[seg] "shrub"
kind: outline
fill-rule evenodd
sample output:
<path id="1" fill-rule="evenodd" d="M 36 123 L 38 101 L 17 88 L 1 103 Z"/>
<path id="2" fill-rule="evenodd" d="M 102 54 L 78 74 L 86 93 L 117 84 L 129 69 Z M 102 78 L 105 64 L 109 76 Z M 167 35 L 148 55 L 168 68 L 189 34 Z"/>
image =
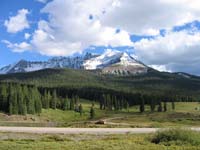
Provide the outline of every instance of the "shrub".
<path id="1" fill-rule="evenodd" d="M 200 133 L 193 131 L 185 129 L 170 129 L 168 130 L 159 131 L 151 138 L 151 142 L 156 144 L 173 145 L 184 145 L 182 144 L 189 145 L 200 145 Z"/>

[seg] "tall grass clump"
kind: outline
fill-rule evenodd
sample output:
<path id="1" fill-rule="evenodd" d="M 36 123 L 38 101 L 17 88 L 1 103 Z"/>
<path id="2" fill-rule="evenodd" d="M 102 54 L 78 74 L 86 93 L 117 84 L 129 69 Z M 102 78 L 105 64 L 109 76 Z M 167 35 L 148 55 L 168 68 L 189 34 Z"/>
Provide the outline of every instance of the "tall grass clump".
<path id="1" fill-rule="evenodd" d="M 195 146 L 200 145 L 200 133 L 191 130 L 185 129 L 169 129 L 167 130 L 159 131 L 151 138 L 151 142 L 157 144 L 161 144 L 169 146 L 170 145 L 191 145 Z"/>

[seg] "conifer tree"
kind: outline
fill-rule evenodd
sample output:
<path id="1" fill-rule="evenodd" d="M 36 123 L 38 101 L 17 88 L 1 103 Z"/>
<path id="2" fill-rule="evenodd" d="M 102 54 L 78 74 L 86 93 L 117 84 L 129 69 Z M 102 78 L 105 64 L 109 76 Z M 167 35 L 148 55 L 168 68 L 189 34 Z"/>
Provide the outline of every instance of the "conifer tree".
<path id="1" fill-rule="evenodd" d="M 104 109 L 103 108 L 103 100 L 101 98 L 99 102 L 100 110 Z"/>
<path id="2" fill-rule="evenodd" d="M 158 112 L 162 112 L 162 104 L 163 103 L 159 102 L 158 107 Z"/>
<path id="3" fill-rule="evenodd" d="M 68 110 L 68 100 L 69 102 L 68 98 L 67 96 L 64 100 L 63 107 L 64 112 L 66 110 Z"/>
<path id="4" fill-rule="evenodd" d="M 17 96 L 17 92 L 15 88 L 13 88 L 14 92 L 13 95 L 12 99 L 13 97 L 12 102 L 12 109 L 13 107 L 12 113 L 14 114 L 18 114 L 18 105 Z"/>
<path id="5" fill-rule="evenodd" d="M 28 93 L 28 89 L 26 85 L 25 84 L 22 88 L 22 90 L 23 96 L 22 94 L 23 100 L 22 113 L 22 115 L 26 115 L 27 113 L 27 103 Z"/>
<path id="6" fill-rule="evenodd" d="M 74 110 L 74 98 L 73 96 L 70 100 L 70 110 Z"/>
<path id="7" fill-rule="evenodd" d="M 105 110 L 106 108 L 106 98 L 107 98 L 105 94 L 103 94 L 103 106 L 102 107 L 104 108 L 101 108 Z"/>
<path id="8" fill-rule="evenodd" d="M 34 94 L 34 90 L 31 89 L 34 87 L 29 87 L 28 90 L 29 96 L 28 94 L 29 98 L 28 96 L 27 109 L 27 113 L 30 114 L 35 114 L 35 105 Z"/>
<path id="9" fill-rule="evenodd" d="M 0 108 L 1 110 L 5 110 L 8 106 L 7 105 L 7 99 L 8 97 L 7 88 L 5 84 L 4 83 L 1 87 L 1 89 L 0 94 L 1 92 L 0 97 Z"/>
<path id="10" fill-rule="evenodd" d="M 35 112 L 39 114 L 41 113 L 42 109 L 41 97 L 39 92 L 37 88 L 35 87 L 33 88 L 34 92 L 34 96 L 35 106 Z"/>
<path id="11" fill-rule="evenodd" d="M 8 98 L 9 106 L 8 111 L 9 115 L 12 115 L 13 113 L 13 103 L 14 95 L 14 91 L 12 86 L 10 83 L 9 89 L 9 93 Z"/>
<path id="12" fill-rule="evenodd" d="M 141 96 L 140 109 L 140 111 L 141 113 L 145 111 L 145 106 L 143 105 L 145 105 L 143 96 Z"/>
<path id="13" fill-rule="evenodd" d="M 79 96 L 76 95 L 74 98 L 74 101 L 75 105 L 78 105 L 79 101 L 80 101 Z"/>
<path id="14" fill-rule="evenodd" d="M 22 94 L 24 94 L 22 90 L 22 87 L 18 85 L 17 88 L 17 97 L 18 107 L 17 105 L 18 109 L 18 114 L 24 115 L 23 114 L 25 113 L 24 106 L 24 95 Z"/>
<path id="15" fill-rule="evenodd" d="M 118 107 L 117 99 L 116 96 L 114 96 L 113 95 L 112 100 L 113 106 L 115 111 L 116 109 L 116 111 L 119 110 Z"/>
<path id="16" fill-rule="evenodd" d="M 47 107 L 48 103 L 48 93 L 46 89 L 44 91 L 44 96 L 42 98 L 42 107 L 46 109 L 48 109 L 48 105 Z"/>
<path id="17" fill-rule="evenodd" d="M 50 91 L 47 91 L 46 104 L 46 108 L 49 109 L 50 107 L 50 102 L 52 98 L 51 95 Z"/>
<path id="18" fill-rule="evenodd" d="M 175 110 L 175 103 L 176 102 L 172 101 L 172 110 Z"/>
<path id="19" fill-rule="evenodd" d="M 79 111 L 81 117 L 83 113 L 83 108 L 81 103 L 79 106 Z"/>
<path id="20" fill-rule="evenodd" d="M 90 118 L 93 119 L 94 119 L 95 115 L 95 110 L 93 106 L 92 106 L 90 110 Z"/>
<path id="21" fill-rule="evenodd" d="M 167 110 L 167 102 L 164 102 L 164 112 L 168 111 Z"/>
<path id="22" fill-rule="evenodd" d="M 129 108 L 130 106 L 128 100 L 127 103 L 127 109 L 129 113 Z"/>
<path id="23" fill-rule="evenodd" d="M 52 109 L 56 109 L 57 101 L 57 93 L 55 89 L 54 88 L 52 98 L 51 107 Z"/>
<path id="24" fill-rule="evenodd" d="M 151 99 L 150 106 L 151 112 L 154 112 L 155 110 L 155 99 Z"/>

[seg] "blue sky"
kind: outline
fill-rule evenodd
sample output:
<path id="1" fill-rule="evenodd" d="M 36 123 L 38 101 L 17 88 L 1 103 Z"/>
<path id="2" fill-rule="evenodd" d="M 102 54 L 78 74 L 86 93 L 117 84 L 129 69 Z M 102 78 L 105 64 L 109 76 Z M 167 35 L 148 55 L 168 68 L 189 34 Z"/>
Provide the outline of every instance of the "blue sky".
<path id="1" fill-rule="evenodd" d="M 143 0 L 139 1 L 135 0 L 95 0 L 79 0 L 75 1 L 71 0 L 19 0 L 1 0 L 0 5 L 0 67 L 13 63 L 21 59 L 32 60 L 45 60 L 55 56 L 68 56 L 80 54 L 87 52 L 101 53 L 108 49 L 126 51 L 135 55 L 140 60 L 150 66 L 162 71 L 169 71 L 173 72 L 178 71 L 199 75 L 200 51 L 200 12 L 199 8 L 200 4 L 199 0 L 194 0 L 191 2 L 187 0 L 183 1 L 179 0 L 153 0 L 150 2 Z"/>
<path id="2" fill-rule="evenodd" d="M 41 8 L 45 6 L 44 5 L 43 3 L 39 3 L 35 1 L 20 0 L 20 2 L 17 0 L 1 0 L 0 5 L 0 41 L 5 40 L 5 39 L 14 42 L 20 42 L 24 40 L 24 34 L 27 32 L 33 32 L 37 25 L 38 20 L 42 17 L 46 17 L 45 16 L 39 13 Z M 21 53 L 16 53 L 12 52 L 12 49 L 8 48 L 5 44 L 1 42 L 0 45 L 0 67 L 13 63 L 21 59 L 34 60 L 45 60 L 49 58 L 36 52 L 31 52 L 29 51 Z M 6 31 L 6 27 L 4 25 L 5 20 L 9 18 L 10 16 L 14 16 L 16 15 L 18 10 L 22 9 L 23 8 L 27 8 L 31 13 L 32 14 L 28 15 L 28 18 L 31 22 L 31 27 L 30 29 L 26 29 L 20 32 L 15 34 L 11 33 L 9 33 Z"/>

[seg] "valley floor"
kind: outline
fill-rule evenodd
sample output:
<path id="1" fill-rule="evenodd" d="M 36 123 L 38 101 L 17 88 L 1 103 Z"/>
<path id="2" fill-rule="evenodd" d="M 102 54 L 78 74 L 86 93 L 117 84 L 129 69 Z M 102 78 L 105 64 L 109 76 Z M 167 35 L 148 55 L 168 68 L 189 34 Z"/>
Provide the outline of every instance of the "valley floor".
<path id="1" fill-rule="evenodd" d="M 140 114 L 139 110 L 139 106 L 130 107 L 129 110 L 116 111 L 100 110 L 98 104 L 95 104 L 95 118 L 91 120 L 89 117 L 90 115 L 89 113 L 91 105 L 91 102 L 83 100 L 82 101 L 84 113 L 81 117 L 79 113 L 72 111 L 67 111 L 48 109 L 49 110 L 44 109 L 40 115 L 25 115 L 27 116 L 14 115 L 10 116 L 2 113 L 0 113 L 0 126 L 16 126 L 39 127 L 62 127 L 85 128 L 128 128 L 156 128 L 179 127 L 199 127 L 200 123 L 200 104 L 196 102 L 181 102 L 175 104 L 175 110 L 171 110 L 171 103 L 168 103 L 168 108 L 167 112 L 155 112 L 151 113 L 148 106 L 145 107 L 145 112 Z M 105 124 L 95 124 L 99 120 L 103 120 Z"/>
<path id="2" fill-rule="evenodd" d="M 168 112 L 157 112 L 151 113 L 148 106 L 145 107 L 145 113 L 139 113 L 139 106 L 130 107 L 129 110 L 116 111 L 100 110 L 98 104 L 95 104 L 95 117 L 93 120 L 89 119 L 89 111 L 92 103 L 84 100 L 82 101 L 84 112 L 82 116 L 78 113 L 71 111 L 54 110 L 50 109 L 46 110 L 44 109 L 40 115 L 28 115 L 24 116 L 14 115 L 10 116 L 2 113 L 0 113 L 0 135 L 0 150 L 42 150 L 46 149 L 51 150 L 114 150 L 186 150 L 200 150 L 200 134 L 196 136 L 186 135 L 186 137 L 192 137 L 193 143 L 190 138 L 188 142 L 180 141 L 155 144 L 150 139 L 157 133 L 153 133 L 159 128 L 173 128 L 188 127 L 186 128 L 194 127 L 198 128 L 200 125 L 200 104 L 195 102 L 191 103 L 175 103 L 176 109 L 172 111 L 170 102 L 168 105 Z M 57 127 L 58 132 L 51 134 L 44 131 L 51 130 L 51 128 L 34 128 L 33 127 Z M 105 124 L 95 124 L 99 120 L 103 120 Z M 78 133 L 76 128 L 82 128 L 80 134 L 73 134 Z M 27 129 L 35 132 L 24 133 Z M 61 131 L 63 130 L 74 131 L 66 133 Z M 179 138 L 185 139 L 185 135 Z M 69 129 L 59 128 L 61 127 L 66 127 Z M 10 129 L 15 129 L 11 132 L 9 132 Z M 110 134 L 105 134 L 109 130 Z M 30 128 L 20 127 L 21 126 L 25 126 Z M 10 128 L 7 126 L 16 126 Z M 89 132 L 82 132 L 87 130 Z M 92 135 L 89 130 L 93 132 Z M 138 128 L 144 128 L 142 129 L 136 129 Z M 122 132 L 123 130 L 123 134 L 119 134 Z M 174 134 L 175 137 L 178 134 Z M 38 129 L 38 132 L 35 130 Z"/>

